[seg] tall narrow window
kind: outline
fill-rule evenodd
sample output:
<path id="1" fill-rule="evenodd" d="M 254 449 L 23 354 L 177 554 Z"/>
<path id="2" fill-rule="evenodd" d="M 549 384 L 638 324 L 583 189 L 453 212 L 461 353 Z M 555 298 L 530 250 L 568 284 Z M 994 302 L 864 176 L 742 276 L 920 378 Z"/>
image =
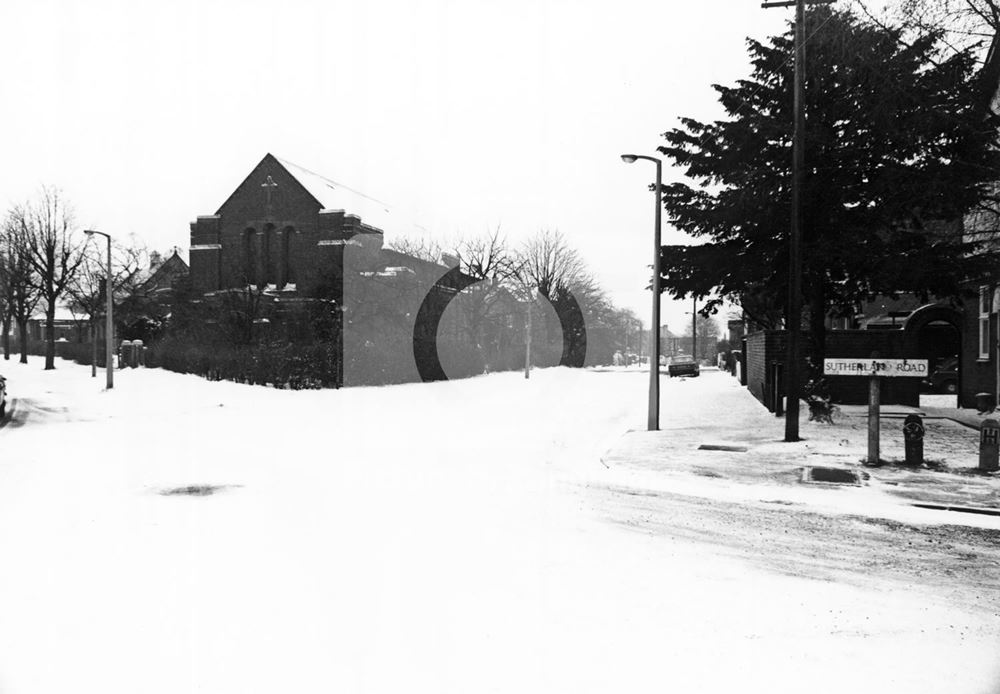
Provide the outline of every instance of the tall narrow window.
<path id="1" fill-rule="evenodd" d="M 246 228 L 242 234 L 241 243 L 241 280 L 244 285 L 252 284 L 256 284 L 256 255 L 254 246 L 255 242 L 256 231 L 252 228 Z"/>
<path id="2" fill-rule="evenodd" d="M 285 227 L 282 232 L 281 239 L 281 279 L 284 284 L 294 283 L 295 279 L 292 269 L 292 263 L 290 254 L 291 248 L 291 238 L 293 231 L 292 227 Z"/>
<path id="3" fill-rule="evenodd" d="M 274 225 L 269 224 L 265 227 L 262 241 L 263 263 L 264 276 L 262 280 L 264 285 L 277 284 L 277 273 L 275 229 Z"/>
<path id="4" fill-rule="evenodd" d="M 979 359 L 989 360 L 990 356 L 990 338 L 989 329 L 990 295 L 988 286 L 981 286 L 979 292 Z"/>

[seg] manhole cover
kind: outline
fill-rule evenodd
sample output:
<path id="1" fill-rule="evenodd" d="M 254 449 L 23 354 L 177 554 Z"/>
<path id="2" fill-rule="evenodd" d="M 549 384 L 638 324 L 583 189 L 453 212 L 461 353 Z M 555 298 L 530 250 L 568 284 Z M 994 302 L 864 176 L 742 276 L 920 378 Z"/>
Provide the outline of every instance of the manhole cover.
<path id="1" fill-rule="evenodd" d="M 235 485 L 189 485 L 190 486 L 162 489 L 157 493 L 166 496 L 209 496 L 232 488 Z"/>
<path id="2" fill-rule="evenodd" d="M 747 448 L 743 446 L 716 444 L 703 444 L 698 447 L 698 450 L 722 451 L 735 452 L 747 452 Z"/>
<path id="3" fill-rule="evenodd" d="M 818 482 L 836 484 L 847 484 L 860 486 L 861 483 L 858 474 L 854 471 L 840 468 L 822 467 L 806 467 L 803 471 L 803 482 Z"/>

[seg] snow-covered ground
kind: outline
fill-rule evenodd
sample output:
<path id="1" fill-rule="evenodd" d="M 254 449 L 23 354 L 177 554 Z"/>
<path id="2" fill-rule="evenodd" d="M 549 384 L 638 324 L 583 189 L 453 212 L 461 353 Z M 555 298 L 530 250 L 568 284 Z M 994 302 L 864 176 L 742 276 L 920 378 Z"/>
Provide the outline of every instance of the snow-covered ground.
<path id="1" fill-rule="evenodd" d="M 61 361 L 55 372 L 42 372 L 38 360 L 27 366 L 5 363 L 14 417 L 0 432 L 0 693 L 55 693 L 454 692 L 997 692 L 1000 627 L 995 610 L 970 610 L 916 591 L 775 571 L 695 537 L 621 523 L 629 509 L 601 490 L 641 480 L 637 471 L 606 468 L 600 458 L 627 430 L 644 428 L 646 380 L 642 372 L 554 369 L 442 383 L 331 391 L 277 391 L 149 370 L 120 371 L 111 393 L 84 368 Z M 707 401 L 728 376 L 708 371 L 702 379 L 664 380 L 664 419 L 691 429 L 711 427 Z M 193 485 L 218 485 L 218 493 L 208 496 L 164 495 L 164 491 Z"/>

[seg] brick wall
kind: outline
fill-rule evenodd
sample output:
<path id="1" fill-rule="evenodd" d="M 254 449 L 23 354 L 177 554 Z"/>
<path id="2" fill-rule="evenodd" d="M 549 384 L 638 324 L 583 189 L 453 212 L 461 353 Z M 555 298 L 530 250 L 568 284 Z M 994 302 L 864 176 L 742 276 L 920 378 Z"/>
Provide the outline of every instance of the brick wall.
<path id="1" fill-rule="evenodd" d="M 746 336 L 744 353 L 745 365 L 745 384 L 755 398 L 762 403 L 768 403 L 765 390 L 768 372 L 766 365 L 768 361 L 769 352 L 767 343 L 768 334 L 772 331 L 762 331 Z"/>
<path id="2" fill-rule="evenodd" d="M 748 390 L 766 407 L 773 411 L 772 381 L 774 362 L 784 363 L 786 346 L 784 331 L 767 330 L 747 335 L 745 354 Z M 907 335 L 901 330 L 840 330 L 826 332 L 826 357 L 846 357 L 867 358 L 877 351 L 880 357 L 892 358 L 915 357 L 908 352 Z M 841 404 L 865 404 L 868 400 L 868 379 L 861 377 L 837 376 L 827 378 L 832 401 Z M 881 397 L 883 404 L 917 405 L 919 401 L 919 379 L 911 378 L 883 379 Z M 802 333 L 803 352 L 802 369 L 803 378 L 809 372 L 805 354 L 810 339 L 808 333 Z M 778 386 L 784 391 L 784 383 Z"/>
<path id="3" fill-rule="evenodd" d="M 906 333 L 901 330 L 839 330 L 828 332 L 826 338 L 826 355 L 831 358 L 841 357 L 870 358 L 875 351 L 882 358 L 915 358 L 915 354 L 909 353 Z M 827 377 L 833 401 L 840 404 L 867 404 L 869 396 L 869 379 L 863 377 L 841 376 Z M 881 402 L 885 404 L 895 404 L 915 406 L 919 405 L 919 378 L 883 378 L 881 386 Z"/>
<path id="4" fill-rule="evenodd" d="M 969 301 L 963 314 L 962 333 L 962 351 L 960 360 L 959 401 L 961 407 L 976 407 L 975 397 L 978 392 L 996 393 L 997 321 L 997 313 L 990 312 L 989 325 L 988 358 L 981 359 L 979 349 L 979 313 L 978 298 Z"/>
<path id="5" fill-rule="evenodd" d="M 193 288 L 203 293 L 221 288 L 220 267 L 220 258 L 221 250 L 219 232 L 219 217 L 214 215 L 201 217 L 191 224 L 190 271 L 190 276 Z"/>

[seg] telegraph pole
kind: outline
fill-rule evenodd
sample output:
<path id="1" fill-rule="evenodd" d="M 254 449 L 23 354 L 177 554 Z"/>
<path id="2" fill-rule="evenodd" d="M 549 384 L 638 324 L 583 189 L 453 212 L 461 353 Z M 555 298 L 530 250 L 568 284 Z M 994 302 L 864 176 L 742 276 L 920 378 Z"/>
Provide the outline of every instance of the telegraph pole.
<path id="1" fill-rule="evenodd" d="M 805 169 L 805 38 L 805 4 L 828 4 L 833 0 L 792 0 L 762 3 L 762 8 L 783 7 L 795 7 L 796 13 L 794 32 L 795 57 L 794 62 L 794 105 L 793 160 L 791 202 L 792 207 L 789 249 L 789 272 L 786 333 L 785 391 L 787 397 L 785 416 L 785 442 L 799 441 L 799 403 L 801 355 L 801 242 L 803 215 L 802 197 Z"/>

